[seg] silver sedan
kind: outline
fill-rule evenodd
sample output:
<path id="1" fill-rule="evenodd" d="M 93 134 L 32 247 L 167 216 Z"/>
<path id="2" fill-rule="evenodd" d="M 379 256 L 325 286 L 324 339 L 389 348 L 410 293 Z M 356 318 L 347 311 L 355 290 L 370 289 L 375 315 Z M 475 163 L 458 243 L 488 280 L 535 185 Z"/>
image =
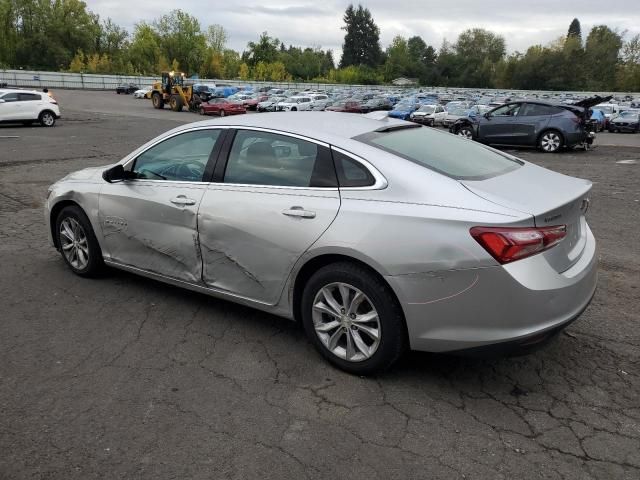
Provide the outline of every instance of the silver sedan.
<path id="1" fill-rule="evenodd" d="M 387 369 L 406 349 L 440 352 L 524 349 L 542 343 L 577 317 L 588 306 L 596 286 L 596 242 L 585 219 L 591 183 L 549 171 L 493 149 L 449 134 L 404 121 L 338 113 L 298 112 L 294 114 L 268 114 L 193 123 L 171 130 L 134 151 L 115 165 L 78 171 L 50 186 L 44 213 L 53 244 L 74 274 L 94 276 L 106 265 L 301 321 L 314 345 L 327 360 L 348 372 L 364 375 Z"/>

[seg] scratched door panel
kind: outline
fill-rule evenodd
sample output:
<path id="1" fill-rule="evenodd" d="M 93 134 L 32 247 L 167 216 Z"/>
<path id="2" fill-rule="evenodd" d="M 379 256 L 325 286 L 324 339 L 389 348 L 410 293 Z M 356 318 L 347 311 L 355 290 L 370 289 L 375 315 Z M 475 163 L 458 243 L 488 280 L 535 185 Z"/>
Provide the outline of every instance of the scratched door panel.
<path id="1" fill-rule="evenodd" d="M 201 268 L 200 251 L 197 245 L 197 210 L 206 187 L 204 183 L 173 182 L 141 180 L 131 180 L 122 182 L 109 184 L 103 188 L 99 202 L 99 217 L 104 239 L 103 246 L 105 256 L 114 261 L 170 277 L 190 282 L 201 283 Z M 177 199 L 191 204 L 173 203 Z"/>
<path id="2" fill-rule="evenodd" d="M 211 184 L 204 195 L 199 212 L 198 225 L 203 264 L 203 280 L 208 286 L 244 297 L 270 304 L 277 302 L 289 273 L 297 260 L 322 234 L 336 217 L 340 204 L 338 189 L 301 189 L 281 187 L 249 186 Z"/>

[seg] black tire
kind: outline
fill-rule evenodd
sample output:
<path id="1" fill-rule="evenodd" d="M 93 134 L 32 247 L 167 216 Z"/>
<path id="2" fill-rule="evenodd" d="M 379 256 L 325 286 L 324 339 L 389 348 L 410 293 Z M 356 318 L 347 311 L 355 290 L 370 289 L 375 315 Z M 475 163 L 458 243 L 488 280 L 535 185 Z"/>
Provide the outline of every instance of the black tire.
<path id="1" fill-rule="evenodd" d="M 154 92 L 152 95 L 152 103 L 155 109 L 163 109 L 164 107 L 164 101 L 162 97 L 159 92 Z"/>
<path id="2" fill-rule="evenodd" d="M 39 123 L 44 127 L 52 127 L 54 126 L 56 122 L 56 118 L 55 114 L 51 111 L 50 110 L 46 110 L 41 112 L 38 118 Z"/>
<path id="3" fill-rule="evenodd" d="M 202 107 L 200 107 L 199 110 L 199 114 L 203 116 L 206 115 L 206 112 L 204 108 Z"/>
<path id="4" fill-rule="evenodd" d="M 182 97 L 179 95 L 172 95 L 170 99 L 170 106 L 171 110 L 178 112 L 182 111 L 184 104 Z"/>
<path id="5" fill-rule="evenodd" d="M 407 349 L 408 343 L 406 327 L 402 310 L 391 290 L 381 279 L 367 269 L 354 263 L 342 262 L 326 265 L 313 274 L 304 287 L 301 304 L 303 326 L 310 341 L 324 358 L 337 367 L 347 372 L 358 375 L 370 375 L 382 372 L 389 368 Z M 360 361 L 351 361 L 341 358 L 328 349 L 320 339 L 314 327 L 313 312 L 313 302 L 320 291 L 325 287 L 338 282 L 344 283 L 354 287 L 364 293 L 377 312 L 380 325 L 380 339 L 376 350 L 370 357 Z"/>
<path id="6" fill-rule="evenodd" d="M 291 110 L 292 111 L 297 111 L 297 108 L 296 107 L 292 107 Z"/>
<path id="7" fill-rule="evenodd" d="M 90 222 L 82 209 L 76 206 L 69 206 L 62 209 L 58 215 L 55 222 L 55 228 L 56 242 L 64 261 L 75 274 L 86 277 L 96 276 L 103 271 L 104 265 L 102 253 Z M 63 246 L 65 241 L 61 232 L 61 225 L 66 219 L 70 219 L 76 222 L 82 229 L 86 238 L 86 246 L 88 250 L 88 260 L 85 267 L 80 268 L 72 264 L 63 251 Z"/>
<path id="8" fill-rule="evenodd" d="M 542 132 L 538 139 L 537 145 L 539 149 L 544 153 L 555 153 L 559 151 L 564 144 L 564 139 L 561 133 L 556 130 L 550 129 Z"/>
<path id="9" fill-rule="evenodd" d="M 224 117 L 226 115 L 226 111 L 225 113 L 224 109 L 220 109 L 219 111 L 219 115 L 220 117 Z"/>

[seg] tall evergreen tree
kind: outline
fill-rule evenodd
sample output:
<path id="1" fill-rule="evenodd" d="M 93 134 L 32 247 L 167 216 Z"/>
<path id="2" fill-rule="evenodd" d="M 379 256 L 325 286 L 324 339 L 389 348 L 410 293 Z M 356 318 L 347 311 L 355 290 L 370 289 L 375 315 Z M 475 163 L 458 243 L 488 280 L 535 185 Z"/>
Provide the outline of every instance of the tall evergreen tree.
<path id="1" fill-rule="evenodd" d="M 352 65 L 364 65 L 372 67 L 376 67 L 380 64 L 382 57 L 382 52 L 379 41 L 380 31 L 378 27 L 375 23 L 369 10 L 360 5 L 355 9 L 351 3 L 346 10 L 343 18 L 346 25 L 342 29 L 346 31 L 343 47 L 343 55 L 340 63 L 340 67 L 344 67 Z"/>
<path id="2" fill-rule="evenodd" d="M 569 27 L 567 37 L 577 37 L 582 43 L 581 26 L 579 20 L 576 18 L 574 18 L 571 23 Z"/>

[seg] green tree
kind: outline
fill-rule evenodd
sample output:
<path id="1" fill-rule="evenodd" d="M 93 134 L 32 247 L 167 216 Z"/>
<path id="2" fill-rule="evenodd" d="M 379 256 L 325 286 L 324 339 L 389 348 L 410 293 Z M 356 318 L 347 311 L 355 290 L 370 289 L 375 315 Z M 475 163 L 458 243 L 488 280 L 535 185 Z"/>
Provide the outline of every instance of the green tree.
<path id="1" fill-rule="evenodd" d="M 260 36 L 258 42 L 248 42 L 247 46 L 248 51 L 243 54 L 243 60 L 250 66 L 256 66 L 259 62 L 270 63 L 276 61 L 278 57 L 278 49 L 281 42 L 277 38 L 273 38 L 268 35 L 268 32 L 264 31 Z"/>
<path id="2" fill-rule="evenodd" d="M 640 91 L 640 34 L 633 37 L 623 45 L 622 52 L 622 61 L 618 66 L 616 82 L 617 88 L 622 91 L 636 92 Z"/>
<path id="3" fill-rule="evenodd" d="M 163 54 L 168 58 L 176 59 L 186 73 L 191 74 L 199 71 L 202 63 L 206 57 L 206 35 L 201 31 L 199 22 L 196 18 L 181 10 L 173 10 L 168 14 L 161 17 L 153 24 L 159 38 L 159 44 Z"/>
<path id="4" fill-rule="evenodd" d="M 409 75 L 413 61 L 410 55 L 407 40 L 400 36 L 396 36 L 392 41 L 391 45 L 387 48 L 386 59 L 384 66 L 384 79 L 388 82 L 400 76 Z"/>
<path id="5" fill-rule="evenodd" d="M 216 24 L 208 26 L 207 32 L 207 45 L 213 52 L 221 54 L 224 50 L 228 39 L 228 35 L 225 29 L 221 25 Z"/>
<path id="6" fill-rule="evenodd" d="M 238 74 L 241 80 L 248 80 L 250 75 L 250 71 L 249 66 L 245 63 L 244 62 L 240 65 Z"/>
<path id="7" fill-rule="evenodd" d="M 464 85 L 470 87 L 491 87 L 494 65 L 504 58 L 506 51 L 505 41 L 503 37 L 481 28 L 475 28 L 464 31 L 460 34 L 454 48 L 457 58 L 457 63 L 460 68 L 454 75 L 455 83 L 459 85 Z"/>
<path id="8" fill-rule="evenodd" d="M 351 3 L 347 8 L 343 17 L 345 25 L 342 29 L 346 31 L 343 47 L 343 53 L 340 65 L 342 67 L 353 65 L 365 65 L 371 67 L 376 67 L 381 63 L 382 57 L 382 53 L 379 41 L 380 31 L 378 27 L 375 23 L 369 10 L 359 5 L 356 10 Z"/>
<path id="9" fill-rule="evenodd" d="M 136 73 L 146 74 L 159 73 L 166 69 L 158 68 L 164 66 L 168 67 L 166 57 L 164 57 L 164 65 L 160 65 L 160 58 L 162 54 L 160 46 L 160 40 L 159 36 L 152 26 L 146 23 L 142 22 L 135 25 L 133 37 L 128 50 L 128 57 Z"/>
<path id="10" fill-rule="evenodd" d="M 582 42 L 581 25 L 578 19 L 574 18 L 571 23 L 569 27 L 567 37 L 573 37 L 579 39 L 581 45 Z"/>
<path id="11" fill-rule="evenodd" d="M 622 47 L 622 38 L 620 34 L 606 26 L 600 25 L 592 28 L 587 38 L 585 48 L 585 59 L 588 66 L 587 79 L 587 89 L 602 91 L 612 89 L 615 83 L 616 67 L 618 63 L 620 51 Z"/>

